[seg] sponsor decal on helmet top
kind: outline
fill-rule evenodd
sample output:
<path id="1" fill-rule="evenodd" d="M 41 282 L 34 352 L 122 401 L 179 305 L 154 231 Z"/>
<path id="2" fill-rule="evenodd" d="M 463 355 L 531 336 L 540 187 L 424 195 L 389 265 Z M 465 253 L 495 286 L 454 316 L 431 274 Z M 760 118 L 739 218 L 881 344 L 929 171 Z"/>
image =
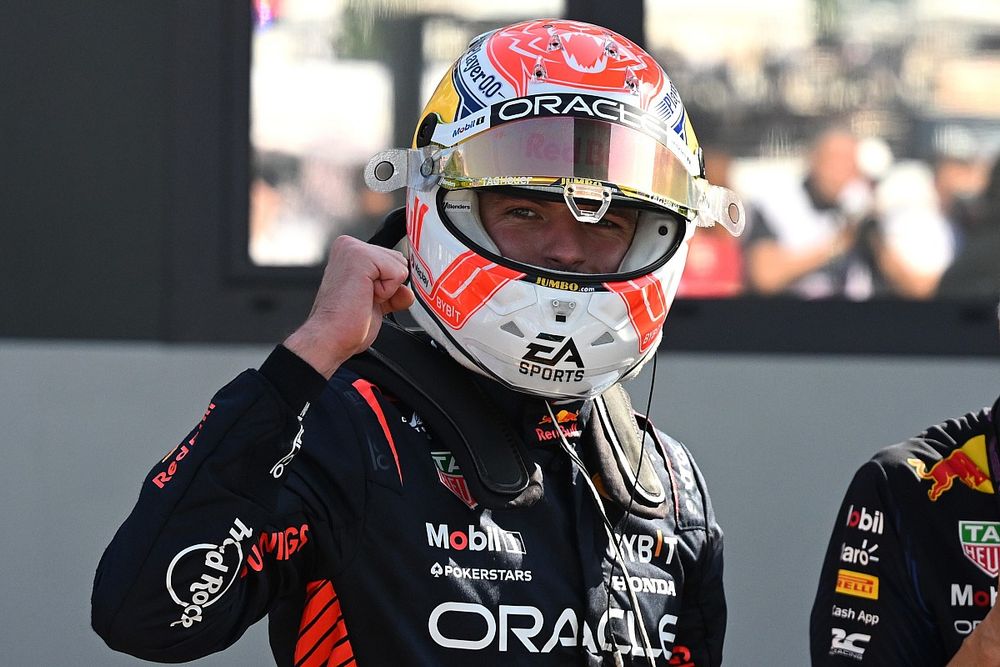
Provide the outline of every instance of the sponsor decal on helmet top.
<path id="1" fill-rule="evenodd" d="M 436 468 L 438 478 L 442 485 L 450 491 L 471 509 L 475 509 L 478 503 L 472 495 L 468 485 L 453 454 L 447 450 L 438 450 L 430 452 Z"/>
<path id="2" fill-rule="evenodd" d="M 524 95 L 532 81 L 542 73 L 545 83 L 608 92 L 633 91 L 640 104 L 644 104 L 663 89 L 665 77 L 662 70 L 652 57 L 626 38 L 593 25 L 564 20 L 541 21 L 537 20 L 510 26 L 491 35 L 484 46 L 488 61 L 514 89 L 516 95 Z"/>
<path id="3" fill-rule="evenodd" d="M 209 416 L 216 407 L 214 403 L 210 403 L 194 432 L 186 442 L 182 442 L 172 450 L 161 460 L 161 464 L 169 462 L 166 469 L 158 472 L 152 477 L 152 483 L 162 490 L 172 480 L 183 460 L 190 452 L 190 448 L 194 447 L 201 432 Z"/>
<path id="4" fill-rule="evenodd" d="M 868 599 L 877 600 L 879 593 L 879 578 L 876 576 L 845 569 L 839 569 L 836 583 L 835 592 L 841 594 Z"/>
<path id="5" fill-rule="evenodd" d="M 884 526 L 884 516 L 882 511 L 877 510 L 873 512 L 869 512 L 867 508 L 862 506 L 856 510 L 853 504 L 849 506 L 845 525 L 850 528 L 854 528 L 861 531 L 870 532 L 879 535 L 883 534 Z"/>
<path id="6" fill-rule="evenodd" d="M 696 160 L 678 136 L 673 127 L 654 114 L 620 101 L 591 95 L 568 93 L 549 93 L 511 99 L 491 108 L 490 124 L 495 127 L 505 123 L 529 118 L 550 117 L 578 117 L 602 120 L 640 132 L 670 149 L 672 154 L 680 160 L 688 172 L 694 174 L 698 166 Z M 588 153 L 582 151 L 576 154 L 578 159 Z M 603 157 L 607 152 L 607 148 L 597 153 Z M 549 159 L 556 157 L 545 155 Z"/>
<path id="7" fill-rule="evenodd" d="M 865 645 L 870 641 L 871 636 L 863 633 L 853 633 L 849 634 L 844 630 L 840 628 L 831 628 L 832 634 L 832 639 L 829 654 L 849 657 L 859 661 L 863 659 L 866 647 Z"/>
<path id="8" fill-rule="evenodd" d="M 547 619 L 540 608 L 527 605 L 502 605 L 488 607 L 478 603 L 453 601 L 439 604 L 432 611 L 428 619 L 428 628 L 431 638 L 439 645 L 451 649 L 479 651 L 495 645 L 498 652 L 526 650 L 531 653 L 549 653 L 556 649 L 582 646 L 592 654 L 611 651 L 611 643 L 605 639 L 608 625 L 624 628 L 624 633 L 631 645 L 624 645 L 618 639 L 618 649 L 624 649 L 636 657 L 669 655 L 675 637 L 676 615 L 664 614 L 650 627 L 655 627 L 655 634 L 649 633 L 653 645 L 649 651 L 642 646 L 634 611 L 615 608 L 608 609 L 600 618 L 595 631 L 586 618 L 578 619 L 575 608 L 564 608 L 555 620 Z M 473 617 L 480 620 L 460 625 L 482 629 L 458 637 L 449 635 L 449 631 L 457 627 L 454 623 L 441 620 L 447 616 Z M 600 651 L 596 638 L 601 638 Z"/>
<path id="9" fill-rule="evenodd" d="M 994 494 L 994 488 L 988 474 L 985 446 L 985 436 L 980 435 L 971 439 L 947 456 L 936 462 L 928 470 L 924 461 L 917 458 L 908 458 L 907 462 L 914 470 L 915 475 L 921 480 L 932 481 L 932 485 L 928 492 L 929 499 L 934 502 L 944 493 L 952 489 L 955 478 L 969 488 L 983 493 Z"/>
<path id="10" fill-rule="evenodd" d="M 959 537 L 965 556 L 981 570 L 991 577 L 996 578 L 1000 572 L 1000 522 L 976 521 L 959 521 Z"/>
<path id="11" fill-rule="evenodd" d="M 242 541 L 253 536 L 253 530 L 237 517 L 228 531 L 228 535 L 221 544 L 203 543 L 192 545 L 180 551 L 170 562 L 166 571 L 166 588 L 173 601 L 182 608 L 180 619 L 169 623 L 171 627 L 179 625 L 188 629 L 195 623 L 203 620 L 203 611 L 221 598 L 238 576 L 243 560 Z"/>
<path id="12" fill-rule="evenodd" d="M 527 554 L 523 539 L 519 531 L 507 531 L 499 527 L 490 525 L 478 526 L 471 524 L 467 525 L 467 530 L 452 529 L 446 524 L 434 524 L 426 522 L 426 530 L 428 545 L 435 548 L 460 551 L 467 550 L 476 552 L 481 551 L 488 551 L 502 553 Z"/>

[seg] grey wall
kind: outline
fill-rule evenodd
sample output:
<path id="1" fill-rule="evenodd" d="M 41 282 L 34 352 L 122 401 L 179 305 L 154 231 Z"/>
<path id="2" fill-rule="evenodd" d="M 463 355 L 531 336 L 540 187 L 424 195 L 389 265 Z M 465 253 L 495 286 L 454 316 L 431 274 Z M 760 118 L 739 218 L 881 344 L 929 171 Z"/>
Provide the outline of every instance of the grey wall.
<path id="1" fill-rule="evenodd" d="M 726 664 L 741 666 L 807 665 L 807 617 L 827 536 L 850 475 L 876 448 L 896 442 L 940 420 L 992 402 L 1000 388 L 1000 360 L 915 360 L 841 357 L 823 358 L 694 355 L 661 353 L 652 412 L 657 422 L 692 448 L 707 478 L 727 542 L 727 587 L 731 608 Z M 136 499 L 141 477 L 200 417 L 211 394 L 241 369 L 258 364 L 270 346 L 194 346 L 141 343 L 61 343 L 0 340 L 0 418 L 6 438 L 0 481 L 3 497 L 0 515 L 6 554 L 0 562 L 0 636 L 4 665 L 129 665 L 138 661 L 109 652 L 89 629 L 89 594 L 93 572 L 102 550 Z M 261 623 L 225 654 L 199 660 L 198 665 L 268 665 L 265 623 Z M 649 371 L 630 386 L 636 405 L 645 405 Z"/>

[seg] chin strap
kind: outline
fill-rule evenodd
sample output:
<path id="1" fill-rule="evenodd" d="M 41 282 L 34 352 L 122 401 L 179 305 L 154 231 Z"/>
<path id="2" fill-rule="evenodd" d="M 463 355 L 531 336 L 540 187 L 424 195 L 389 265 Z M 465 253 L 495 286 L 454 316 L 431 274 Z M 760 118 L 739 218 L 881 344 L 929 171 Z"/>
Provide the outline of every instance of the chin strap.
<path id="1" fill-rule="evenodd" d="M 393 248 L 406 236 L 406 211 L 405 207 L 400 207 L 389 212 L 384 219 L 381 225 L 367 242 L 370 244 L 388 248 Z"/>

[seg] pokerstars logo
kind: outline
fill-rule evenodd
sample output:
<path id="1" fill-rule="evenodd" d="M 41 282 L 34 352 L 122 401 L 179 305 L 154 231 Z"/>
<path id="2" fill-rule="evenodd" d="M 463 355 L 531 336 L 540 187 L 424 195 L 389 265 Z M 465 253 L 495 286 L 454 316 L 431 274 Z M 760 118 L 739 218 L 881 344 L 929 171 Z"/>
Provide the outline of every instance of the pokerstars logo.
<path id="1" fill-rule="evenodd" d="M 479 527 L 469 524 L 466 530 L 453 530 L 446 524 L 434 524 L 426 522 L 426 530 L 428 545 L 435 548 L 460 551 L 466 550 L 478 552 L 487 551 L 502 553 L 527 554 L 521 533 L 517 531 L 507 531 L 495 526 L 488 526 Z"/>
<path id="2" fill-rule="evenodd" d="M 867 508 L 863 506 L 855 511 L 853 503 L 848 510 L 846 524 L 847 527 L 880 535 L 883 533 L 884 522 L 883 515 L 881 511 L 868 512 Z"/>

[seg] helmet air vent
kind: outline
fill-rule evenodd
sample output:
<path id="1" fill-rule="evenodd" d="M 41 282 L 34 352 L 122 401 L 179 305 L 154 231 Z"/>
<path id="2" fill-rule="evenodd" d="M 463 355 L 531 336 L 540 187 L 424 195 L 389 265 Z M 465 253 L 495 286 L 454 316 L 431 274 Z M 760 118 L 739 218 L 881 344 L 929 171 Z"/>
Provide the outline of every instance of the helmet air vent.
<path id="1" fill-rule="evenodd" d="M 524 338 L 525 337 L 523 333 L 514 321 L 509 321 L 500 326 L 500 329 L 504 331 L 520 338 Z"/>
<path id="2" fill-rule="evenodd" d="M 595 347 L 612 343 L 614 342 L 614 338 L 609 332 L 605 331 L 603 334 L 591 342 L 591 346 Z"/>
<path id="3" fill-rule="evenodd" d="M 545 67 L 543 57 L 539 56 L 536 60 L 533 69 L 533 78 L 537 80 L 542 80 L 548 77 L 547 72 Z"/>

